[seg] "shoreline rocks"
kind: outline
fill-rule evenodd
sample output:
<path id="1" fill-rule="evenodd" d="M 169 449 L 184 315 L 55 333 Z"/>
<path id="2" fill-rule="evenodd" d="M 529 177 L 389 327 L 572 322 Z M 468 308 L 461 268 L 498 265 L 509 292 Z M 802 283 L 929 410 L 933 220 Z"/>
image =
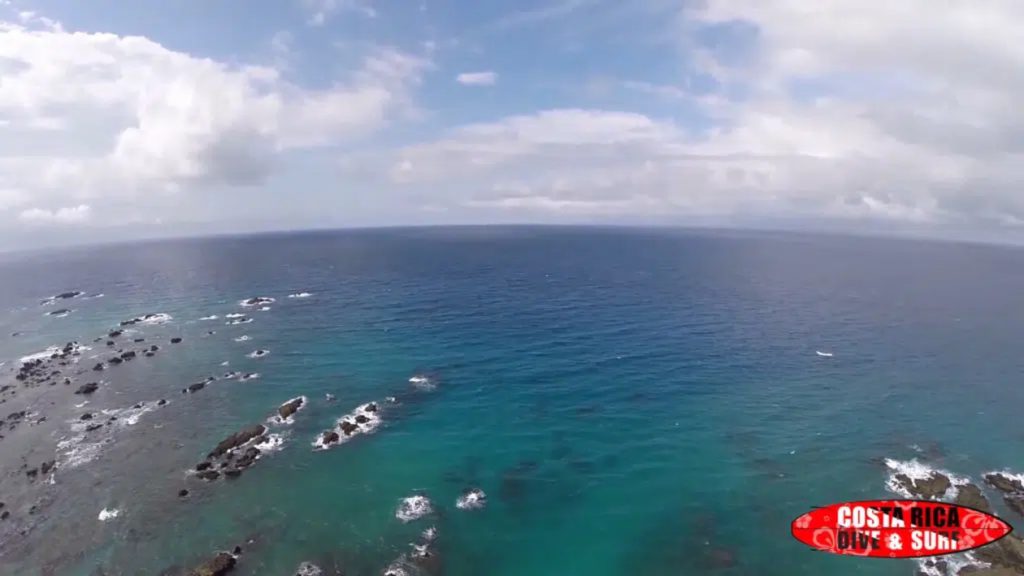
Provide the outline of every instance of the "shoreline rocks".
<path id="1" fill-rule="evenodd" d="M 979 486 L 971 481 L 929 468 L 916 461 L 902 462 L 887 460 L 887 465 L 892 471 L 887 485 L 889 489 L 905 495 L 945 501 L 991 513 L 992 507 Z M 959 562 L 952 562 L 942 557 L 923 558 L 917 560 L 919 567 L 917 574 L 935 576 L 1009 576 L 1024 573 L 1024 542 L 1013 533 L 996 542 L 959 555 Z M 1024 488 L 1021 477 L 1008 473 L 991 472 L 983 475 L 985 482 L 1002 493 L 1007 498 L 1024 494 L 1017 488 Z M 956 495 L 951 495 L 950 487 Z"/>
<path id="2" fill-rule="evenodd" d="M 269 442 L 268 429 L 263 425 L 253 425 L 231 435 L 220 442 L 207 456 L 205 460 L 197 464 L 194 468 L 195 477 L 212 482 L 223 476 L 227 478 L 238 478 L 242 472 L 250 467 L 262 456 L 263 452 L 258 446 Z"/>
<path id="3" fill-rule="evenodd" d="M 984 475 L 986 482 L 991 486 L 1002 493 L 1004 502 L 1006 506 L 1020 516 L 1024 517 L 1024 481 L 1014 475 L 1008 473 L 992 472 Z"/>
<path id="4" fill-rule="evenodd" d="M 293 415 L 303 408 L 306 402 L 306 396 L 301 396 L 292 399 L 286 402 L 279 407 L 277 411 L 277 416 L 278 422 L 288 422 Z"/>
<path id="5" fill-rule="evenodd" d="M 244 307 L 261 307 L 266 305 L 275 303 L 276 299 L 269 297 L 254 297 L 244 300 L 242 300 L 239 304 Z"/>
<path id="6" fill-rule="evenodd" d="M 229 573 L 236 567 L 237 559 L 235 555 L 227 552 L 219 552 L 216 556 L 197 567 L 189 571 L 187 576 L 223 576 Z"/>
<path id="7" fill-rule="evenodd" d="M 340 444 L 357 435 L 373 433 L 379 425 L 381 420 L 377 403 L 373 402 L 360 406 L 351 413 L 339 418 L 334 428 L 322 432 L 313 443 L 314 449 L 324 450 Z"/>

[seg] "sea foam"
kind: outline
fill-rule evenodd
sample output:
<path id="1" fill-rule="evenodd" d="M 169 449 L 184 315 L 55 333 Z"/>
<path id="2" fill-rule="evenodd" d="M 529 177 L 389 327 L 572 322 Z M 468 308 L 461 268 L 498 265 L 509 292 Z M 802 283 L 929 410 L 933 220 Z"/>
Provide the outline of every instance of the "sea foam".
<path id="1" fill-rule="evenodd" d="M 433 507 L 431 501 L 426 496 L 420 495 L 414 495 L 402 499 L 399 504 L 395 512 L 396 518 L 406 523 L 413 521 L 433 513 Z"/>

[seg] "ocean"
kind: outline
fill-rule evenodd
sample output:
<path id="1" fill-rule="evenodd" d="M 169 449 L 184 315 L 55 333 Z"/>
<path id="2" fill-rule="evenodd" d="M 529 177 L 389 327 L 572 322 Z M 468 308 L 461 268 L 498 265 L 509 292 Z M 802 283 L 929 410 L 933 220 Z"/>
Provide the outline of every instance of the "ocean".
<path id="1" fill-rule="evenodd" d="M 0 255 L 0 383 L 14 386 L 0 395 L 0 416 L 27 409 L 18 426 L 0 426 L 0 496 L 10 516 L 0 521 L 0 574 L 80 576 L 183 573 L 220 551 L 242 546 L 234 575 L 292 575 L 303 561 L 317 564 L 325 574 L 378 575 L 410 558 L 428 527 L 436 528 L 429 567 L 406 562 L 404 571 L 456 576 L 587 575 L 907 575 L 918 569 L 911 560 L 854 559 L 812 552 L 790 536 L 789 523 L 817 504 L 888 497 L 886 459 L 934 467 L 977 480 L 990 469 L 1024 471 L 1024 353 L 1024 251 L 1015 248 L 936 242 L 775 233 L 568 227 L 469 227 L 316 232 L 151 242 Z M 254 465 L 237 477 L 205 482 L 189 471 L 226 436 L 261 422 L 273 436 Z M 14 380 L 21 358 L 72 341 L 85 346 L 52 382 L 29 388 Z M 341 417 L 373 402 L 380 420 L 326 451 L 312 444 Z M 423 518 L 395 517 L 403 499 L 419 495 L 433 503 Z M 279 405 L 301 395 L 307 402 L 286 423 L 268 421 Z M 487 494 L 482 508 L 461 509 L 456 500 L 470 487 Z M 93 365 L 129 348 L 140 355 L 96 373 Z M 56 467 L 31 479 L 25 472 L 50 459 Z M 72 290 L 83 294 L 45 305 L 43 299 Z M 73 393 L 90 380 L 99 385 L 93 394 Z M 1021 523 L 989 493 L 999 514 Z M 239 303 L 254 296 L 274 299 L 247 307 Z M 196 381 L 206 385 L 192 394 L 181 390 Z"/>

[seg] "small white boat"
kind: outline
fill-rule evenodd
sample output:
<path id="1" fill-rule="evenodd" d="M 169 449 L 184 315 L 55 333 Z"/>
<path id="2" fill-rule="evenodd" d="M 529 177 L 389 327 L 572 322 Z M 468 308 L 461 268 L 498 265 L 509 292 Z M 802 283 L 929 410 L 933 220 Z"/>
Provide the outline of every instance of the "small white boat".
<path id="1" fill-rule="evenodd" d="M 817 356 L 822 357 L 830 358 L 834 356 L 832 352 L 826 352 L 818 350 L 819 351 L 816 351 Z"/>

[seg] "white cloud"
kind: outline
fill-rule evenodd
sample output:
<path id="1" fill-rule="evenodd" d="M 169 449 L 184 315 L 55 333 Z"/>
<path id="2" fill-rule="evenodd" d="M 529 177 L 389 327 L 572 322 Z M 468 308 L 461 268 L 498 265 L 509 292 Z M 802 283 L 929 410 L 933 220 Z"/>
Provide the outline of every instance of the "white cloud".
<path id="1" fill-rule="evenodd" d="M 688 116 L 703 116 L 700 129 L 686 130 L 671 120 L 608 110 L 548 110 L 450 130 L 445 136 L 403 148 L 381 159 L 382 172 L 406 191 L 443 181 L 448 205 L 470 205 L 530 214 L 594 214 L 618 216 L 761 218 L 855 223 L 865 219 L 896 224 L 985 228 L 1024 224 L 1024 117 L 1018 111 L 1024 96 L 1024 47 L 1014 40 L 1024 19 L 1024 3 L 1002 0 L 955 0 L 938 9 L 928 0 L 910 0 L 883 5 L 847 0 L 808 3 L 798 0 L 706 0 L 681 11 L 682 35 L 693 72 L 714 79 L 699 94 L 669 85 L 628 81 L 622 87 L 666 98 Z"/>
<path id="2" fill-rule="evenodd" d="M 470 86 L 492 86 L 497 83 L 498 73 L 491 71 L 483 71 L 481 72 L 473 72 L 461 73 L 457 75 L 456 80 L 459 84 Z"/>
<path id="3" fill-rule="evenodd" d="M 57 206 L 85 201 L 95 205 L 123 196 L 143 205 L 153 194 L 168 194 L 185 188 L 255 184 L 267 178 L 278 155 L 290 149 L 342 145 L 415 111 L 411 94 L 429 62 L 391 49 L 375 48 L 357 69 L 325 89 L 308 89 L 289 83 L 273 67 L 232 65 L 172 51 L 146 38 L 23 27 L 9 24 L 0 39 L 0 189 L 26 190 L 35 201 Z M 46 219 L 42 212 L 29 211 L 22 219 Z"/>
<path id="4" fill-rule="evenodd" d="M 22 211 L 19 215 L 19 219 L 25 222 L 36 224 L 74 224 L 86 222 L 91 218 L 91 211 L 90 206 L 83 204 L 72 207 L 66 207 L 53 210 L 34 208 Z"/>
<path id="5" fill-rule="evenodd" d="M 376 10 L 368 0 L 301 0 L 310 16 L 308 22 L 312 26 L 323 26 L 335 14 L 343 12 L 351 12 L 360 14 L 368 18 L 376 18 L 378 14 Z"/>

